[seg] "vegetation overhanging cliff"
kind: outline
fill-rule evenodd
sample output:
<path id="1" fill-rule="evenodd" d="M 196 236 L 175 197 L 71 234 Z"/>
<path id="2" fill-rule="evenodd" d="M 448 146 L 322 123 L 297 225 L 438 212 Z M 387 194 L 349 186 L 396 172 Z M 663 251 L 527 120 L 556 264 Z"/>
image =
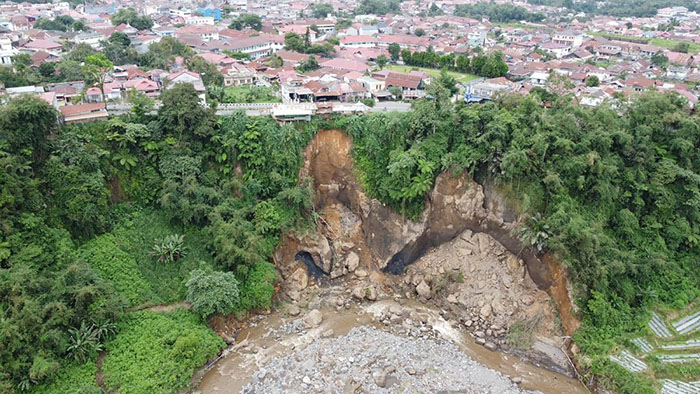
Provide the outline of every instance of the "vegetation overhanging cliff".
<path id="1" fill-rule="evenodd" d="M 653 383 L 610 364 L 606 357 L 619 343 L 644 329 L 649 307 L 683 308 L 696 301 L 700 292 L 698 261 L 700 172 L 700 119 L 689 112 L 680 97 L 653 93 L 642 96 L 625 108 L 581 108 L 561 99 L 545 109 L 537 96 L 505 98 L 482 106 L 452 105 L 438 91 L 435 100 L 418 100 L 411 114 L 381 114 L 316 121 L 303 127 L 279 126 L 270 119 L 250 118 L 240 114 L 219 118 L 199 105 L 195 90 L 185 85 L 169 90 L 157 117 L 135 113 L 105 122 L 59 129 L 52 109 L 38 99 L 13 99 L 0 113 L 2 176 L 0 259 L 0 308 L 2 319 L 2 390 L 42 389 L 41 383 L 64 384 L 69 370 L 88 378 L 67 380 L 86 383 L 93 372 L 82 367 L 106 347 L 107 386 L 138 390 L 146 383 L 116 372 L 123 368 L 149 370 L 155 366 L 119 364 L 119 352 L 136 351 L 162 356 L 173 343 L 149 349 L 133 349 L 118 339 L 131 327 L 140 327 L 128 335 L 164 337 L 174 325 L 192 326 L 193 312 L 180 312 L 153 333 L 137 322 L 150 316 L 132 316 L 125 308 L 190 298 L 199 315 L 268 306 L 274 289 L 269 261 L 282 230 L 303 226 L 310 216 L 311 196 L 308 184 L 298 179 L 303 150 L 317 128 L 341 128 L 352 137 L 359 181 L 366 192 L 408 218 L 418 218 L 437 176 L 447 169 L 466 171 L 480 183 L 493 183 L 531 217 L 517 232 L 519 239 L 536 250 L 556 252 L 569 271 L 583 323 L 575 335 L 583 365 L 601 378 L 601 382 L 624 393 L 651 391 Z M 168 338 L 181 338 L 175 359 L 199 360 L 219 344 L 197 336 L 178 332 Z M 219 302 L 221 294 L 191 294 L 204 281 L 218 282 L 229 270 L 236 276 L 235 303 Z M 162 376 L 185 376 L 192 363 L 183 363 Z M 697 371 L 691 367 L 671 372 L 690 377 Z M 168 382 L 175 389 L 187 384 L 186 378 Z M 184 234 L 184 249 L 178 245 L 177 233 Z M 149 231 L 154 222 L 163 232 Z"/>

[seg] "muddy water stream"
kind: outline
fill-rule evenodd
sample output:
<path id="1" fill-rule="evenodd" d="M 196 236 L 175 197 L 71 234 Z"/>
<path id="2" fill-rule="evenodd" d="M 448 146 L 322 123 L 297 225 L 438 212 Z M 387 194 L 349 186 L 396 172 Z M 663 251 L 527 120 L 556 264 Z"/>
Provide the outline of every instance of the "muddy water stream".
<path id="1" fill-rule="evenodd" d="M 235 344 L 230 348 L 228 353 L 205 373 L 198 390 L 202 393 L 238 393 L 249 381 L 252 374 L 272 359 L 292 353 L 297 349 L 304 347 L 331 328 L 334 336 L 346 335 L 353 327 L 368 325 L 382 326 L 373 321 L 373 317 L 379 315 L 392 306 L 400 305 L 393 300 L 383 300 L 375 303 L 355 307 L 346 310 L 322 309 L 324 319 L 321 326 L 298 333 L 283 328 L 299 318 L 288 317 L 277 311 L 264 318 L 254 326 L 243 329 L 238 333 Z M 469 335 L 453 327 L 439 315 L 438 311 L 423 304 L 407 301 L 401 305 L 426 316 L 429 324 L 445 338 L 457 345 L 465 353 L 478 362 L 509 376 L 522 378 L 521 388 L 540 391 L 544 393 L 588 393 L 587 389 L 578 381 L 524 362 L 515 356 L 503 353 L 490 351 L 474 342 Z"/>

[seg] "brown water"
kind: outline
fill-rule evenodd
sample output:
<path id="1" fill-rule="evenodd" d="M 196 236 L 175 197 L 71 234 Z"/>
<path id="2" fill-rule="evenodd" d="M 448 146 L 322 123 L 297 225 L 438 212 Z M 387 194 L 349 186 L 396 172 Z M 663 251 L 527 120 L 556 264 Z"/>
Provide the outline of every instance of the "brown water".
<path id="1" fill-rule="evenodd" d="M 296 318 L 286 317 L 278 311 L 268 316 L 256 326 L 241 330 L 236 338 L 237 342 L 224 357 L 215 364 L 204 376 L 198 390 L 202 393 L 238 393 L 258 368 L 274 358 L 293 353 L 295 349 L 305 346 L 331 328 L 335 336 L 345 335 L 354 327 L 365 325 L 378 325 L 372 321 L 373 316 L 398 303 L 392 300 L 383 300 L 375 303 L 340 311 L 329 309 L 322 310 L 324 320 L 321 326 L 307 331 L 303 334 L 283 334 L 279 339 L 268 333 L 272 329 L 277 329 Z M 417 302 L 405 302 L 402 307 L 409 307 L 415 311 L 426 316 L 430 324 L 446 338 L 456 344 L 465 353 L 478 362 L 511 377 L 520 377 L 524 380 L 519 386 L 524 389 L 540 391 L 544 393 L 588 393 L 587 389 L 577 380 L 526 363 L 515 356 L 489 350 L 475 343 L 469 335 L 451 326 L 432 308 Z"/>

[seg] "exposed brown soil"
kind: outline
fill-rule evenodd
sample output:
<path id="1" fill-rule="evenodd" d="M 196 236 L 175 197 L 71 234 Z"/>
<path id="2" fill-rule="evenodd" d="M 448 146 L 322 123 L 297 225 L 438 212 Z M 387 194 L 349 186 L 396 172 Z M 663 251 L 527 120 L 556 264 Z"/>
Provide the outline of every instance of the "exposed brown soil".
<path id="1" fill-rule="evenodd" d="M 506 347 L 504 336 L 513 324 L 541 316 L 545 318 L 537 333 L 543 340 L 536 342 L 545 350 L 552 346 L 556 350 L 562 345 L 560 335 L 571 335 L 580 323 L 574 316 L 564 268 L 550 255 L 540 256 L 531 249 L 523 247 L 513 233 L 525 219 L 502 195 L 493 185 L 482 186 L 464 174 L 443 173 L 437 179 L 433 191 L 429 194 L 423 214 L 417 221 L 408 220 L 389 207 L 365 195 L 354 173 L 351 138 L 339 130 L 321 130 L 305 150 L 305 162 L 299 178 L 312 177 L 316 191 L 313 207 L 321 217 L 315 230 L 302 234 L 285 234 L 273 257 L 283 279 L 282 295 L 298 301 L 300 293 L 311 283 L 303 263 L 294 260 L 299 252 L 307 252 L 313 257 L 313 262 L 333 279 L 347 282 L 348 287 L 363 287 L 357 292 L 367 292 L 366 282 L 381 293 L 412 292 L 425 301 L 425 288 L 432 290 L 442 286 L 443 293 L 431 300 L 438 305 L 449 305 L 463 321 L 472 320 L 471 333 L 488 330 L 486 337 Z M 448 269 L 467 270 L 463 274 L 464 285 L 454 286 L 445 293 L 441 277 Z M 465 244 L 456 249 L 455 242 L 466 230 L 470 234 L 466 242 L 476 246 L 475 253 L 470 256 L 463 255 Z M 555 332 L 557 315 L 549 304 L 550 296 L 561 319 L 562 332 Z M 410 265 L 426 254 L 437 256 L 427 264 Z M 560 352 L 560 364 L 569 369 L 567 356 Z M 482 237 L 488 237 L 491 247 L 485 248 L 479 244 Z M 411 276 L 387 275 L 380 271 L 400 274 L 409 268 Z M 348 262 L 359 256 L 359 268 Z M 524 298 L 528 305 L 518 303 Z M 420 282 L 426 282 L 420 291 Z"/>
<path id="2" fill-rule="evenodd" d="M 104 377 L 103 373 L 102 368 L 106 354 L 106 352 L 104 351 L 100 351 L 98 355 L 96 362 L 96 367 L 97 371 L 96 376 L 96 383 L 100 389 L 104 392 L 108 392 L 105 385 L 104 384 Z"/>
<path id="3" fill-rule="evenodd" d="M 142 310 L 157 312 L 169 312 L 175 309 L 180 308 L 190 310 L 192 306 L 186 301 L 181 301 L 172 303 L 169 304 L 155 305 L 151 303 L 147 303 L 143 304 L 127 309 L 127 312 L 144 311 Z"/>

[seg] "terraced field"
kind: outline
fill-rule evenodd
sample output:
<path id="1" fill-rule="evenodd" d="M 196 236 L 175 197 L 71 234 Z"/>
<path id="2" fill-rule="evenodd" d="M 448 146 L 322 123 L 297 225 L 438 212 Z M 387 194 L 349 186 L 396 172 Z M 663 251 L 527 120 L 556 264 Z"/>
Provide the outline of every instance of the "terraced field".
<path id="1" fill-rule="evenodd" d="M 700 376 L 688 376 L 687 370 L 696 368 L 700 368 L 700 310 L 673 319 L 663 318 L 654 311 L 648 323 L 648 334 L 642 337 L 635 338 L 630 341 L 632 345 L 610 356 L 610 360 L 635 373 L 656 377 L 662 394 L 700 394 L 700 380 Z"/>

